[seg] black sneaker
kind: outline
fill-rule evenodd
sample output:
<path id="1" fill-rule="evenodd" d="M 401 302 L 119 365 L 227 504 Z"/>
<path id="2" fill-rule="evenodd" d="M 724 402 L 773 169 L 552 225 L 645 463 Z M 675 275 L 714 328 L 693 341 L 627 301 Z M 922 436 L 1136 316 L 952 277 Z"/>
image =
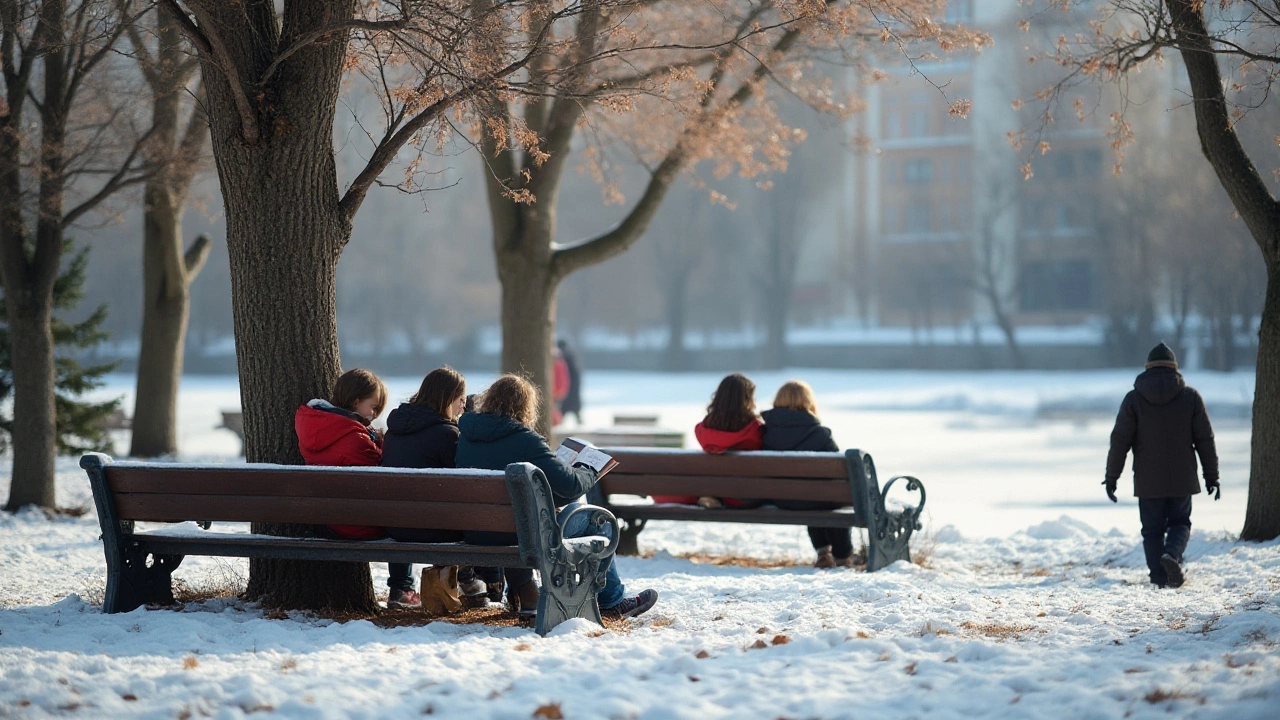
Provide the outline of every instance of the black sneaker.
<path id="1" fill-rule="evenodd" d="M 626 617 L 634 617 L 642 614 L 650 609 L 655 605 L 659 594 L 653 589 L 646 589 L 634 597 L 625 598 L 615 606 L 602 610 L 602 615 L 619 618 Z"/>
<path id="2" fill-rule="evenodd" d="M 1181 563 L 1171 555 L 1166 553 L 1160 559 L 1161 564 L 1167 575 L 1166 585 L 1170 588 L 1176 588 L 1180 587 L 1184 584 L 1185 578 Z"/>

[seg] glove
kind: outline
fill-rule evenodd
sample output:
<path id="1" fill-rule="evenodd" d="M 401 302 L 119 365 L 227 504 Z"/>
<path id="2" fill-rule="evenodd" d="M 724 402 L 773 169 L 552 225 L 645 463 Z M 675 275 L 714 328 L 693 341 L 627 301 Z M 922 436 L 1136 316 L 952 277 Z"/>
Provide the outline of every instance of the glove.
<path id="1" fill-rule="evenodd" d="M 1118 480 L 1116 479 L 1105 479 L 1102 484 L 1105 486 L 1108 498 L 1114 503 L 1119 503 L 1115 493 L 1116 492 Z"/>
<path id="2" fill-rule="evenodd" d="M 1220 500 L 1220 481 L 1216 478 L 1211 479 L 1207 478 L 1205 480 L 1206 494 L 1212 495 L 1215 501 Z"/>

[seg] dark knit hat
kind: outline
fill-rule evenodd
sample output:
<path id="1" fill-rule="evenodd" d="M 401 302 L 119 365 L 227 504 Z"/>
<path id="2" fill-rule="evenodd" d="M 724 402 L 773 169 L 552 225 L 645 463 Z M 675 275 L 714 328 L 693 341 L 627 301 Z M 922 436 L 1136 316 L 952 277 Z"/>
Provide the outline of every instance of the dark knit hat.
<path id="1" fill-rule="evenodd" d="M 1161 342 L 1150 351 L 1147 358 L 1146 368 L 1157 367 L 1177 367 L 1177 363 L 1175 354 L 1165 343 Z"/>

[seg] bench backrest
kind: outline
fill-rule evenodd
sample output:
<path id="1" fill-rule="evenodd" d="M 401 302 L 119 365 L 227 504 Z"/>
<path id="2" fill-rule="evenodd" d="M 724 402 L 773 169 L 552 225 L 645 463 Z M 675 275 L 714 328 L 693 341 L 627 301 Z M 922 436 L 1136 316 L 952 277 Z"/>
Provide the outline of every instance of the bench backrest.
<path id="1" fill-rule="evenodd" d="M 504 472 L 476 470 L 431 470 L 266 465 L 194 465 L 124 462 L 112 462 L 103 468 L 118 519 L 159 521 L 190 520 L 241 522 L 368 525 L 393 527 L 516 532 L 516 520 Z"/>
<path id="2" fill-rule="evenodd" d="M 699 450 L 659 450 L 627 448 L 605 448 L 620 464 L 600 481 L 602 494 L 713 496 L 717 497 L 820 501 L 850 504 L 853 499 L 850 482 L 850 469 L 844 453 L 774 452 L 748 452 L 711 455 Z"/>

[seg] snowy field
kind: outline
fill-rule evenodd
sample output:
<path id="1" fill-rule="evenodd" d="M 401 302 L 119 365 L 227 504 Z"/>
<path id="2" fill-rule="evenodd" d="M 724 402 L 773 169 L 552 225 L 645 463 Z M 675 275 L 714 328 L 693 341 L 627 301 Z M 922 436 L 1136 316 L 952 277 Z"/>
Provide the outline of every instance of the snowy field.
<path id="1" fill-rule="evenodd" d="M 71 458 L 60 462 L 58 503 L 90 509 L 84 517 L 0 516 L 0 717 L 314 718 L 439 716 L 465 718 L 734 718 L 1113 717 L 1280 718 L 1280 541 L 1259 545 L 1233 542 L 1244 516 L 1250 428 L 1238 411 L 1252 399 L 1252 374 L 1187 373 L 1211 406 L 1222 464 L 1223 500 L 1196 499 L 1186 587 L 1158 592 L 1145 582 L 1136 508 L 1125 473 L 1119 506 L 1107 501 L 1100 484 L 1113 411 L 1132 382 L 1134 372 L 968 373 L 798 371 L 753 374 L 763 408 L 784 379 L 803 377 L 816 387 L 822 416 L 840 445 L 872 452 L 882 476 L 917 474 L 927 487 L 926 531 L 913 542 L 924 565 L 899 563 L 879 573 L 812 570 L 813 553 L 802 528 L 654 523 L 639 537 L 652 558 L 620 558 L 620 572 L 632 591 L 651 586 L 662 594 L 657 608 L 614 632 L 571 622 L 543 640 L 527 629 L 442 623 L 387 629 L 362 621 L 343 624 L 299 615 L 280 620 L 230 598 L 104 617 L 99 610 L 105 571 L 88 483 Z M 661 427 L 692 431 L 719 376 L 595 372 L 587 374 L 584 429 L 608 426 L 614 413 L 657 414 Z M 238 440 L 218 425 L 219 411 L 240 405 L 233 378 L 188 378 L 181 397 L 180 438 L 182 459 L 237 462 Z M 193 557 L 175 575 L 194 589 L 216 587 L 243 577 L 247 563 Z M 773 569 L 705 564 L 681 558 L 694 552 L 793 562 Z M 1064 403 L 1091 410 L 1043 420 L 1036 409 Z M 391 379 L 394 399 L 413 393 L 417 378 Z M 105 394 L 130 395 L 132 380 L 114 377 Z M 471 375 L 468 389 L 481 390 L 492 376 Z M 385 580 L 385 566 L 373 566 L 377 584 Z M 7 496 L 7 460 L 0 489 Z"/>

